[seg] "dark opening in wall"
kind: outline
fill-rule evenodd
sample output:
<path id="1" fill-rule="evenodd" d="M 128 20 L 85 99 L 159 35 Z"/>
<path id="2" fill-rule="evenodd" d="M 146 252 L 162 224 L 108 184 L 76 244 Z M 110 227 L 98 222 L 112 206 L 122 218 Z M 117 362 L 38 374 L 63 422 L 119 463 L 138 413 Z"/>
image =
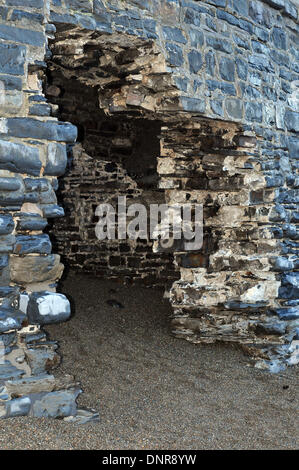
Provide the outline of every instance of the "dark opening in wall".
<path id="1" fill-rule="evenodd" d="M 68 149 L 68 168 L 66 174 L 60 178 L 60 184 L 58 194 L 60 204 L 64 207 L 66 217 L 55 220 L 50 230 L 56 252 L 61 255 L 65 266 L 80 271 L 84 271 L 107 278 L 120 279 L 128 282 L 139 281 L 148 285 L 164 285 L 168 287 L 179 277 L 173 262 L 173 255 L 169 253 L 152 253 L 152 240 L 97 240 L 95 230 L 98 219 L 95 215 L 96 207 L 102 203 L 109 203 L 116 207 L 118 196 L 126 196 L 128 204 L 137 202 L 143 204 L 148 208 L 151 203 L 160 204 L 165 203 L 164 191 L 158 188 L 157 158 L 160 154 L 160 139 L 161 123 L 158 121 L 128 116 L 124 113 L 108 117 L 99 106 L 99 91 L 97 87 L 88 86 L 79 82 L 76 78 L 66 78 L 52 63 L 47 78 L 45 90 L 46 96 L 51 103 L 57 106 L 57 115 L 60 121 L 68 121 L 78 127 L 78 139 L 76 144 Z"/>

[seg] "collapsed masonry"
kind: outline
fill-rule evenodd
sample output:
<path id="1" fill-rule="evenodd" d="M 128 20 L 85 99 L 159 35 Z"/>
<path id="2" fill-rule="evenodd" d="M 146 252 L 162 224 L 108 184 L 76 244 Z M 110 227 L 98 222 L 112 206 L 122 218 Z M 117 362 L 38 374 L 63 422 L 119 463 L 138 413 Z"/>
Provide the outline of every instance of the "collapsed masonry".
<path id="1" fill-rule="evenodd" d="M 44 324 L 69 319 L 70 309 L 67 300 L 55 291 L 63 270 L 59 255 L 52 255 L 50 239 L 44 232 L 48 219 L 64 216 L 63 210 L 56 204 L 57 177 L 63 175 L 66 163 L 64 146 L 47 141 L 69 142 L 69 166 L 63 178 L 60 193 L 67 214 L 51 226 L 50 233 L 58 251 L 73 267 L 100 275 L 144 282 L 148 285 L 163 284 L 167 287 L 173 308 L 172 331 L 176 336 L 195 343 L 232 342 L 239 344 L 256 360 L 259 367 L 276 371 L 297 361 L 296 322 L 291 310 L 278 300 L 281 284 L 276 263 L 281 250 L 276 226 L 275 190 L 268 186 L 262 171 L 258 140 L 251 130 L 244 130 L 241 124 L 211 119 L 183 110 L 179 93 L 167 68 L 164 57 L 156 43 L 124 34 L 105 34 L 61 24 L 50 45 L 52 53 L 45 76 L 38 65 L 31 67 L 28 77 L 28 95 L 31 114 L 47 120 L 50 114 L 77 125 L 78 143 L 73 125 L 54 120 L 40 123 L 35 130 L 43 148 L 47 145 L 47 155 L 42 163 L 31 154 L 29 159 L 17 142 L 10 143 L 10 151 L 16 153 L 16 162 L 6 165 L 1 182 L 8 214 L 4 216 L 1 234 L 11 238 L 10 264 L 1 271 L 10 285 L 3 290 L 0 323 L 0 337 L 3 344 L 0 389 L 0 418 L 22 415 L 60 417 L 75 416 L 78 412 L 75 401 L 81 389 L 71 376 L 59 381 L 51 372 L 59 363 L 56 342 L 48 341 L 41 328 Z M 95 207 L 101 202 L 113 201 L 121 194 L 130 195 L 131 201 L 204 204 L 204 242 L 201 250 L 189 251 L 183 240 L 176 243 L 171 251 L 158 244 L 108 242 L 99 244 L 95 238 Z M 17 121 L 17 137 L 28 138 L 29 118 L 26 124 Z M 90 418 L 83 413 L 81 421 Z M 41 90 L 41 77 L 46 89 Z M 29 137 L 28 145 L 36 145 Z"/>
<path id="2" fill-rule="evenodd" d="M 73 148 L 73 165 L 64 178 L 61 200 L 70 207 L 69 216 L 54 225 L 53 231 L 58 239 L 58 252 L 74 260 L 74 265 L 89 271 L 91 263 L 94 271 L 109 277 L 121 276 L 144 280 L 148 285 L 175 279 L 175 272 L 169 263 L 169 251 L 173 254 L 176 268 L 181 277 L 174 282 L 170 291 L 170 299 L 174 309 L 172 328 L 175 335 L 196 343 L 209 343 L 217 341 L 232 341 L 239 344 L 254 357 L 270 362 L 259 362 L 260 366 L 278 369 L 277 359 L 291 363 L 295 361 L 296 343 L 289 344 L 295 335 L 295 321 L 284 316 L 277 300 L 280 283 L 274 267 L 280 250 L 278 240 L 273 237 L 275 215 L 275 190 L 267 187 L 266 179 L 263 175 L 255 136 L 237 124 L 205 119 L 179 110 L 178 95 L 159 49 L 151 41 L 146 42 L 119 35 L 112 36 L 83 33 L 76 29 L 66 32 L 61 28 L 53 41 L 49 73 L 48 97 L 61 109 L 60 118 L 78 124 L 80 144 Z M 165 202 L 169 204 L 204 204 L 204 243 L 202 249 L 196 252 L 187 250 L 184 241 L 177 240 L 171 251 L 155 243 L 153 256 L 140 245 L 129 248 L 112 242 L 100 247 L 96 245 L 94 211 L 99 202 L 113 201 L 120 194 L 129 194 L 133 201 L 137 200 Z M 142 133 L 142 125 L 148 134 L 148 144 L 137 143 L 137 152 L 133 150 L 132 135 Z M 143 150 L 151 146 L 155 153 L 150 157 Z M 160 150 L 156 144 L 160 138 Z"/>

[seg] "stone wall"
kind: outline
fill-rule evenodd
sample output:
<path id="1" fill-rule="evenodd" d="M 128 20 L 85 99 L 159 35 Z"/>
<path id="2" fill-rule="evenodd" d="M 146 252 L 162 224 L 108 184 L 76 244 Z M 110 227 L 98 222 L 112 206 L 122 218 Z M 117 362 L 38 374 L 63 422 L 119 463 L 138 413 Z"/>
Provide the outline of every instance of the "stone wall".
<path id="1" fill-rule="evenodd" d="M 134 127 L 134 120 L 158 121 L 161 125 L 160 154 L 158 161 L 159 187 L 168 203 L 183 201 L 204 203 L 204 247 L 199 253 L 188 252 L 183 245 L 175 247 L 173 255 L 181 277 L 171 288 L 171 301 L 174 307 L 173 329 L 175 334 L 194 342 L 234 341 L 243 345 L 258 361 L 258 366 L 276 371 L 298 360 L 298 184 L 299 113 L 298 106 L 298 6 L 294 0 L 212 0 L 204 1 L 172 0 L 52 0 L 0 0 L 0 188 L 1 222 L 0 227 L 1 269 L 0 352 L 0 417 L 28 414 L 38 416 L 63 416 L 76 414 L 75 399 L 80 390 L 72 378 L 60 383 L 48 371 L 59 363 L 55 344 L 46 339 L 40 328 L 43 324 L 65 320 L 71 315 L 67 299 L 55 291 L 63 269 L 59 255 L 53 255 L 49 235 L 43 232 L 49 219 L 64 216 L 64 210 L 57 203 L 58 178 L 64 174 L 67 161 L 66 144 L 73 146 L 77 136 L 77 127 L 62 119 L 61 103 L 43 92 L 50 63 L 59 68 L 64 81 L 77 80 L 81 86 L 97 88 L 99 109 L 117 122 L 122 116 Z M 114 162 L 106 158 L 88 165 L 88 177 L 97 167 L 101 174 L 103 161 Z M 154 246 L 160 265 L 169 262 L 169 254 Z M 122 162 L 120 173 L 136 189 L 135 184 Z M 76 182 L 67 176 L 64 184 L 77 195 Z M 91 158 L 81 141 L 80 163 Z M 104 268 L 112 267 L 109 254 Z"/>

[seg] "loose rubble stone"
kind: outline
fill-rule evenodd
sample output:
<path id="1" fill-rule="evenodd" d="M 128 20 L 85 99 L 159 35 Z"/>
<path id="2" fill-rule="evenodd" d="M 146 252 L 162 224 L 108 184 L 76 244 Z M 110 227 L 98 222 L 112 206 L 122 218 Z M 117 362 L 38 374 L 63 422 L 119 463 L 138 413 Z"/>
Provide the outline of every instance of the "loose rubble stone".
<path id="1" fill-rule="evenodd" d="M 80 390 L 76 390 L 72 391 L 62 391 L 52 392 L 44 394 L 40 397 L 35 398 L 31 409 L 30 414 L 35 417 L 49 417 L 54 418 L 70 416 L 76 415 L 77 409 L 76 403 L 76 399 L 80 392 Z"/>

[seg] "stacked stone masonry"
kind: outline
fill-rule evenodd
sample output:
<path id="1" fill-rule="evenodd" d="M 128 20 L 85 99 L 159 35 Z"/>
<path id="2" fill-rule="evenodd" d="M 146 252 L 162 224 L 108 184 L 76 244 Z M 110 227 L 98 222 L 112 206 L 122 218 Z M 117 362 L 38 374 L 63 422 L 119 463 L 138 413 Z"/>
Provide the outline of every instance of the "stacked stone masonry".
<path id="1" fill-rule="evenodd" d="M 0 297 L 0 417 L 27 415 L 34 416 L 65 417 L 78 415 L 76 399 L 81 389 L 72 377 L 57 379 L 52 372 L 59 364 L 57 344 L 47 338 L 42 328 L 45 324 L 67 320 L 71 314 L 68 300 L 55 290 L 63 271 L 60 255 L 73 266 L 96 274 L 167 285 L 172 284 L 169 295 L 173 307 L 172 330 L 175 335 L 196 343 L 226 341 L 240 344 L 254 359 L 257 366 L 275 372 L 298 362 L 298 213 L 299 99 L 298 3 L 294 0 L 122 0 L 0 0 Z M 134 201 L 204 204 L 204 242 L 201 250 L 189 251 L 183 241 L 176 244 L 170 252 L 157 243 L 94 245 L 95 206 L 124 194 Z M 143 126 L 147 128 L 150 146 L 137 139 Z M 93 126 L 88 120 L 88 109 L 92 115 Z"/>

